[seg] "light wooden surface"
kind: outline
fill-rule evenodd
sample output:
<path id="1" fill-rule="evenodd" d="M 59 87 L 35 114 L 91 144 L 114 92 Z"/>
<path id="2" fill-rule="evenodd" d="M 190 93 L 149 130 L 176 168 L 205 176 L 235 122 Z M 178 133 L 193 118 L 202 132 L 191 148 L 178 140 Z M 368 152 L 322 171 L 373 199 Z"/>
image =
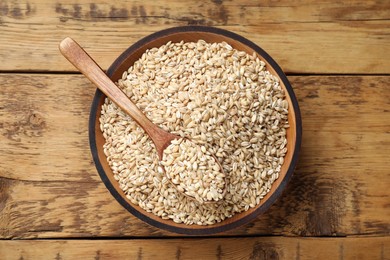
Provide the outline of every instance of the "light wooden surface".
<path id="1" fill-rule="evenodd" d="M 0 162 L 0 259 L 38 259 L 43 257 L 61 259 L 93 259 L 126 258 L 151 259 L 164 258 L 189 259 L 196 257 L 210 259 L 390 259 L 390 169 L 389 165 L 390 139 L 390 1 L 230 1 L 226 0 L 200 1 L 124 1 L 120 2 L 96 1 L 64 1 L 54 2 L 45 0 L 17 1 L 0 0 L 0 151 L 2 155 Z M 213 25 L 243 35 L 265 49 L 286 71 L 299 101 L 303 122 L 302 153 L 295 173 L 284 194 L 267 212 L 252 223 L 211 238 L 185 238 L 144 224 L 122 208 L 112 197 L 102 183 L 93 164 L 88 144 L 88 115 L 95 87 L 75 70 L 58 52 L 58 43 L 66 36 L 73 36 L 105 69 L 128 46 L 148 34 L 169 27 L 190 24 Z"/>
<path id="2" fill-rule="evenodd" d="M 23 74 L 2 74 L 0 80 L 4 84 L 0 91 L 2 130 L 0 151 L 4 158 L 0 162 L 2 182 L 2 211 L 0 215 L 0 236 L 7 238 L 34 238 L 104 236 L 148 236 L 175 235 L 146 225 L 125 211 L 112 197 L 101 181 L 93 164 L 89 150 L 87 125 L 89 109 L 95 87 L 81 75 Z M 389 231 L 389 188 L 388 148 L 390 144 L 390 90 L 390 77 L 384 76 L 289 76 L 300 104 L 304 130 L 301 157 L 292 180 L 282 198 L 263 216 L 259 217 L 257 221 L 230 232 L 226 235 L 264 234 L 296 236 L 371 235 L 387 235 Z M 23 77 L 24 84 L 18 84 Z"/>

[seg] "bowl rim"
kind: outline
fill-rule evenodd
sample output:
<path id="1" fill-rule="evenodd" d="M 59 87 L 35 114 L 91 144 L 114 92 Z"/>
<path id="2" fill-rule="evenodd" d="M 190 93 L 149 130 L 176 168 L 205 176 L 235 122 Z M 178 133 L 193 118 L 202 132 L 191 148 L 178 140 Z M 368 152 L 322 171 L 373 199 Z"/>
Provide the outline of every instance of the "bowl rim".
<path id="1" fill-rule="evenodd" d="M 125 209 L 138 218 L 155 227 L 179 234 L 192 235 L 208 235 L 227 231 L 245 224 L 256 218 L 270 208 L 281 195 L 292 176 L 296 166 L 299 156 L 302 138 L 302 128 L 301 115 L 298 103 L 292 87 L 283 71 L 270 55 L 257 45 L 251 41 L 235 33 L 220 28 L 204 26 L 179 26 L 158 31 L 143 38 L 133 44 L 129 47 L 114 61 L 107 71 L 107 75 L 111 78 L 115 71 L 125 60 L 128 54 L 138 49 L 145 44 L 158 38 L 171 34 L 187 32 L 205 32 L 220 35 L 234 39 L 251 48 L 265 59 L 271 66 L 282 81 L 287 91 L 293 106 L 295 116 L 296 126 L 295 132 L 296 140 L 292 156 L 291 162 L 282 181 L 273 194 L 265 201 L 263 205 L 251 213 L 237 220 L 218 227 L 213 227 L 213 225 L 208 225 L 203 228 L 195 229 L 173 226 L 154 220 L 136 209 L 120 195 L 108 178 L 99 159 L 97 146 L 95 136 L 95 128 L 97 112 L 100 100 L 104 94 L 97 88 L 91 105 L 89 121 L 89 140 L 92 156 L 97 170 L 103 182 L 112 195 Z"/>

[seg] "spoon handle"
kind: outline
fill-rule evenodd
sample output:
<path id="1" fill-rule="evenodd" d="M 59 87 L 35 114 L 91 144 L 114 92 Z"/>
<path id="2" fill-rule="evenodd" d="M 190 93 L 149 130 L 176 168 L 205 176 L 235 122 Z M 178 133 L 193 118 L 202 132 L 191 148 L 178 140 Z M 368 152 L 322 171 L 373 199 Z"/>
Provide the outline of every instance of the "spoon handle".
<path id="1" fill-rule="evenodd" d="M 85 51 L 79 44 L 69 37 L 66 37 L 60 44 L 59 48 L 64 57 L 66 58 L 107 96 L 121 108 L 125 112 L 133 118 L 148 134 L 154 141 L 155 136 L 161 133 L 162 129 L 153 124 L 133 102 L 128 98 L 124 92 L 120 89 L 115 84 L 105 73 L 99 66 Z"/>

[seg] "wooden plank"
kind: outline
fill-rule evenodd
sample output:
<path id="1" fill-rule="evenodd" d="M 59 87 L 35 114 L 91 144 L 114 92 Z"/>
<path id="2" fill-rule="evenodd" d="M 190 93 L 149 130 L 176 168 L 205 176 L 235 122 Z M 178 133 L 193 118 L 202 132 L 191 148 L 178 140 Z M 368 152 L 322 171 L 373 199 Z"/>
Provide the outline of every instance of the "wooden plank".
<path id="1" fill-rule="evenodd" d="M 101 182 L 93 164 L 89 150 L 87 130 L 88 115 L 94 87 L 80 75 L 18 74 L 0 74 L 0 82 L 4 82 L 0 91 L 0 150 L 2 157 L 0 164 L 0 238 L 50 238 L 104 236 L 148 236 L 175 235 L 144 224 L 122 208 L 112 197 Z M 390 94 L 388 90 L 390 76 L 291 76 L 290 80 L 300 103 L 304 130 L 301 156 L 296 172 L 282 198 L 254 222 L 221 235 L 262 235 L 317 236 L 372 235 L 388 235 L 390 231 L 388 218 L 390 214 L 389 199 L 389 188 L 390 172 L 387 164 L 390 141 Z"/>
<path id="2" fill-rule="evenodd" d="M 144 239 L 122 240 L 38 240 L 0 241 L 0 251 L 4 260 L 29 259 L 72 259 L 187 259 L 233 259 L 294 259 L 298 260 L 311 259 L 390 259 L 390 237 L 350 238 L 296 238 L 274 237 L 253 237 L 248 238 L 188 239 Z"/>
<path id="3" fill-rule="evenodd" d="M 263 48 L 273 56 L 287 72 L 305 73 L 390 73 L 390 1 L 361 0 L 349 1 L 347 5 L 341 1 L 328 0 L 324 1 L 305 1 L 305 5 L 298 1 L 220 1 L 214 0 L 193 2 L 174 0 L 168 2 L 150 0 L 125 1 L 115 3 L 99 0 L 92 3 L 86 0 L 57 2 L 37 0 L 25 1 L 14 1 L 2 0 L 0 4 L 0 27 L 2 34 L 0 40 L 0 71 L 76 71 L 59 53 L 57 45 L 65 36 L 71 36 L 78 40 L 96 59 L 103 68 L 107 68 L 119 54 L 136 41 L 156 31 L 174 26 L 191 25 L 206 25 L 224 28 L 243 35 Z"/>

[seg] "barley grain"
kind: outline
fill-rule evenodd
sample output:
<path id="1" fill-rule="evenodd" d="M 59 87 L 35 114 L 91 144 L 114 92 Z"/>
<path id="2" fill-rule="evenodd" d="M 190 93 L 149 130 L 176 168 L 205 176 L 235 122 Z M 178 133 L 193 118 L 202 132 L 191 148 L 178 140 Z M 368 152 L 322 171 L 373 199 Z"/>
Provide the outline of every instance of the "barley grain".
<path id="1" fill-rule="evenodd" d="M 210 152 L 217 156 L 224 170 L 228 182 L 226 195 L 216 203 L 205 204 L 189 199 L 178 191 L 168 180 L 159 164 L 159 159 L 152 142 L 135 122 L 107 98 L 103 104 L 99 121 L 101 130 L 105 139 L 104 152 L 117 180 L 131 202 L 162 218 L 189 225 L 211 225 L 258 205 L 279 175 L 287 149 L 286 128 L 290 127 L 287 118 L 289 105 L 278 79 L 266 69 L 266 64 L 255 55 L 236 50 L 226 43 L 207 43 L 203 40 L 196 42 L 168 43 L 160 47 L 148 50 L 125 72 L 117 84 L 136 105 L 156 124 L 165 130 L 190 139 L 200 145 L 200 153 Z M 216 174 L 202 181 L 196 173 L 205 169 L 204 160 L 199 162 L 188 157 L 180 169 L 192 169 L 191 173 L 187 175 L 177 169 L 173 178 L 185 178 L 184 184 L 188 181 L 191 185 L 187 192 L 193 192 L 200 200 L 218 198 L 218 187 L 210 182 L 221 177 Z M 170 159 L 163 164 L 172 165 L 176 161 Z M 175 147 L 171 152 L 180 157 Z M 200 180 L 194 183 L 189 180 Z"/>

